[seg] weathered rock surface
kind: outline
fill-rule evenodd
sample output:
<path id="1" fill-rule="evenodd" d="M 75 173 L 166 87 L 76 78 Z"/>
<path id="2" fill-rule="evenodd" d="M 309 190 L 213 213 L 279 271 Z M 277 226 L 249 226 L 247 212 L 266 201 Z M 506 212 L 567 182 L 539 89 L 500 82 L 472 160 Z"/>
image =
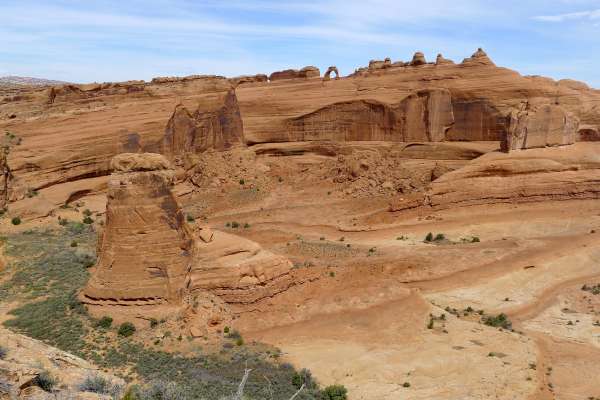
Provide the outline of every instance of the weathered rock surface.
<path id="1" fill-rule="evenodd" d="M 199 153 L 208 149 L 225 150 L 244 143 L 243 126 L 235 91 L 231 90 L 211 101 L 203 101 L 194 113 L 190 113 L 187 108 L 182 105 L 177 105 L 173 114 L 168 121 L 161 147 L 163 154 L 172 159 L 188 152 Z"/>
<path id="2" fill-rule="evenodd" d="M 315 78 L 320 76 L 320 70 L 316 67 L 312 66 L 308 66 L 299 70 L 289 69 L 281 71 L 273 72 L 269 77 L 269 81 L 275 82 L 274 81 L 294 79 L 298 79 Z"/>
<path id="3" fill-rule="evenodd" d="M 82 293 L 84 302 L 94 304 L 153 304 L 176 303 L 181 299 L 183 283 L 191 261 L 192 239 L 184 220 L 184 216 L 171 191 L 174 172 L 169 168 L 167 159 L 157 154 L 122 154 L 114 158 L 111 163 L 115 171 L 111 176 L 108 184 L 106 222 L 98 247 L 99 260 L 93 270 L 92 276 Z"/>
<path id="4" fill-rule="evenodd" d="M 507 119 L 507 126 L 505 139 L 502 143 L 502 150 L 507 151 L 549 146 L 554 146 L 571 144 L 575 142 L 579 124 L 579 120 L 560 106 L 547 104 L 537 107 L 528 109 L 524 111 L 513 111 Z"/>
<path id="5" fill-rule="evenodd" d="M 444 140 L 446 131 L 451 127 L 454 121 L 450 96 L 449 92 L 445 90 L 424 90 L 411 94 L 398 103 L 391 105 L 372 100 L 364 100 L 336 103 L 289 121 L 288 129 L 290 133 L 289 140 L 296 141 L 327 140 L 340 141 L 423 141 L 427 142 Z"/>
<path id="6" fill-rule="evenodd" d="M 180 207 L 172 192 L 174 172 L 161 154 L 121 154 L 110 161 L 113 171 L 108 184 L 108 197 L 105 228 L 98 245 L 99 260 L 92 271 L 92 276 L 82 293 L 81 299 L 86 303 L 96 305 L 132 306 L 163 305 L 179 306 L 191 294 L 204 291 L 220 296 L 226 302 L 249 303 L 286 289 L 291 284 L 285 278 L 291 268 L 291 263 L 286 259 L 263 250 L 257 243 L 204 227 L 196 235 L 187 224 Z"/>
<path id="7" fill-rule="evenodd" d="M 125 388 L 125 382 L 121 379 L 103 372 L 83 359 L 50 346 L 31 338 L 0 328 L 0 345 L 6 352 L 6 356 L 0 360 L 0 399 L 87 399 L 91 400 L 110 399 L 111 396 L 85 392 L 80 392 L 79 385 L 88 377 L 99 376 L 114 384 L 116 395 Z M 53 393 L 45 392 L 36 385 L 35 380 L 43 372 L 49 373 L 58 383 Z"/>
<path id="8" fill-rule="evenodd" d="M 413 56 L 413 58 L 411 62 L 410 61 L 410 66 L 418 66 L 427 64 L 427 62 L 423 53 L 421 52 L 416 52 Z"/>
<path id="9" fill-rule="evenodd" d="M 600 130 L 598 127 L 589 125 L 581 125 L 578 130 L 577 141 L 586 142 L 591 142 L 600 141 Z"/>

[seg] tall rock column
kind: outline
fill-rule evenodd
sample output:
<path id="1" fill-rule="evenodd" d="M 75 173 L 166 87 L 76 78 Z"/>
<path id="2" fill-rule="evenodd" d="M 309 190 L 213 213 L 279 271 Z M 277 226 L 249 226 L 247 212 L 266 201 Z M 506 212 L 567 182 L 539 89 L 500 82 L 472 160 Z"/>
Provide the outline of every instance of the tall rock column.
<path id="1" fill-rule="evenodd" d="M 92 276 L 82 293 L 83 301 L 90 304 L 106 305 L 132 305 L 175 304 L 181 301 L 184 280 L 190 264 L 192 241 L 192 236 L 185 223 L 183 214 L 171 191 L 174 175 L 169 163 L 162 155 L 149 153 L 142 154 L 126 153 L 113 158 L 110 165 L 113 172 L 108 183 L 106 224 L 98 246 L 99 259 L 92 271 Z"/>

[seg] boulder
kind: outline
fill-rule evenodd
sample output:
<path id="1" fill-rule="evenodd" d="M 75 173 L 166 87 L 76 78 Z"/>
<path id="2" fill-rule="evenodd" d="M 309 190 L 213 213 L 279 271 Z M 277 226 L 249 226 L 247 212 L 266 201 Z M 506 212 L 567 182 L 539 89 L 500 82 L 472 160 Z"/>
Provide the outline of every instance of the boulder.
<path id="1" fill-rule="evenodd" d="M 535 107 L 530 107 L 523 111 L 512 111 L 507 120 L 506 136 L 502 141 L 502 151 L 508 151 L 550 146 L 556 146 L 574 144 L 579 124 L 579 119 L 560 106 L 556 105 L 546 104 Z"/>
<path id="2" fill-rule="evenodd" d="M 493 62 L 488 56 L 486 52 L 482 48 L 478 48 L 478 49 L 471 57 L 464 59 L 461 65 L 466 66 L 496 66 Z"/>

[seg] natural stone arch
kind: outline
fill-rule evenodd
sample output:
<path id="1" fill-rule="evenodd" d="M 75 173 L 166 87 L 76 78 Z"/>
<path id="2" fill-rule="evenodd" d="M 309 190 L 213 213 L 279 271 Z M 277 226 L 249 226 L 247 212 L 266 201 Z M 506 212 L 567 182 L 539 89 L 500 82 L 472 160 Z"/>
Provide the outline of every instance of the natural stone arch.
<path id="1" fill-rule="evenodd" d="M 335 74 L 335 78 L 333 79 L 338 79 L 339 77 L 339 72 L 336 66 L 330 66 L 327 70 L 324 76 L 324 80 L 330 80 L 331 78 L 331 73 L 334 72 Z"/>

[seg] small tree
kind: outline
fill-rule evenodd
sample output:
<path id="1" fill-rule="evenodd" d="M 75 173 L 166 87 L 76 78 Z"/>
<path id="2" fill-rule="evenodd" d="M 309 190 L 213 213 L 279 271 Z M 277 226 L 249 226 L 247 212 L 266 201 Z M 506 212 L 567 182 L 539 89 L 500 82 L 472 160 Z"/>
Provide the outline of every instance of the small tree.
<path id="1" fill-rule="evenodd" d="M 103 329 L 107 329 L 111 327 L 113 320 L 110 316 L 104 316 L 97 322 L 96 326 Z"/>
<path id="2" fill-rule="evenodd" d="M 425 240 L 425 242 L 429 242 L 433 241 L 433 237 L 434 237 L 432 232 L 430 232 L 426 235 Z"/>
<path id="3" fill-rule="evenodd" d="M 21 223 L 21 218 L 17 216 L 12 218 L 11 223 L 14 225 L 20 225 Z"/>

